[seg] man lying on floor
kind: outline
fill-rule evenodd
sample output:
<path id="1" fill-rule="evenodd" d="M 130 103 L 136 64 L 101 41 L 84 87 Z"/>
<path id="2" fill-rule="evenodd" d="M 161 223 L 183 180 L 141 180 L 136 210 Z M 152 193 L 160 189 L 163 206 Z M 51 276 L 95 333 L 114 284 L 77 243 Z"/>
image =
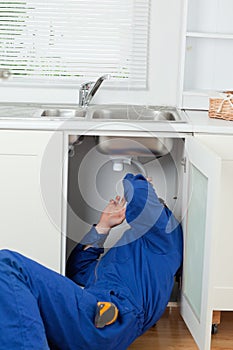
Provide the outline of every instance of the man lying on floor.
<path id="1" fill-rule="evenodd" d="M 126 349 L 135 339 L 156 323 L 163 313 L 169 300 L 173 285 L 174 276 L 182 262 L 182 229 L 169 209 L 161 204 L 151 184 L 141 175 L 127 174 L 123 180 L 125 200 L 117 197 L 105 208 L 97 225 L 92 227 L 90 231 L 72 252 L 67 264 L 67 277 L 62 276 L 15 252 L 1 250 L 0 258 L 0 349 L 20 350 L 77 349 L 93 350 L 97 349 L 116 350 Z M 114 247 L 98 260 L 103 251 L 103 245 L 111 228 L 121 223 L 125 217 L 130 226 Z"/>

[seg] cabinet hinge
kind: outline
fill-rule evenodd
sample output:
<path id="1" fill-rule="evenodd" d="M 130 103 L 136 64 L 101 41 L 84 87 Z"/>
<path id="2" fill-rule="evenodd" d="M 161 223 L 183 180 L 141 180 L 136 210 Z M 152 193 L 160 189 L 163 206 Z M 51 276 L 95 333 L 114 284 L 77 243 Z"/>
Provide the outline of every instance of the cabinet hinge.
<path id="1" fill-rule="evenodd" d="M 181 164 L 182 165 L 184 169 L 184 173 L 186 173 L 186 157 L 184 157 L 183 159 L 182 157 Z"/>

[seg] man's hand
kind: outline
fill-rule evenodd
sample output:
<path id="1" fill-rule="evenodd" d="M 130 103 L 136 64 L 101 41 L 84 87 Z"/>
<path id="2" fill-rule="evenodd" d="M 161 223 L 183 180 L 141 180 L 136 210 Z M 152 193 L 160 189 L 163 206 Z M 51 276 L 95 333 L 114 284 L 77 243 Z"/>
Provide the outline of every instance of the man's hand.
<path id="1" fill-rule="evenodd" d="M 120 224 L 124 221 L 125 217 L 125 209 L 126 211 L 125 204 L 125 199 L 120 197 L 121 196 L 116 196 L 115 200 L 112 199 L 102 213 L 99 221 L 96 227 L 97 232 L 101 234 L 107 234 L 110 230 L 112 228 Z"/>

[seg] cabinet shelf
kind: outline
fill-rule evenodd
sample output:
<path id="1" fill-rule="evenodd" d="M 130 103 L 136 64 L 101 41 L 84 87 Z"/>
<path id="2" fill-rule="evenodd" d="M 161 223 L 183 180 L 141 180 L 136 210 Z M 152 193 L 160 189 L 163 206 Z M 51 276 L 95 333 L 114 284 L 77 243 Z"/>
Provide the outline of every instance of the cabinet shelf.
<path id="1" fill-rule="evenodd" d="M 198 32 L 193 32 L 191 31 L 186 33 L 186 37 L 198 38 L 221 39 L 225 39 L 232 40 L 233 38 L 233 34 L 226 34 L 216 33 Z"/>

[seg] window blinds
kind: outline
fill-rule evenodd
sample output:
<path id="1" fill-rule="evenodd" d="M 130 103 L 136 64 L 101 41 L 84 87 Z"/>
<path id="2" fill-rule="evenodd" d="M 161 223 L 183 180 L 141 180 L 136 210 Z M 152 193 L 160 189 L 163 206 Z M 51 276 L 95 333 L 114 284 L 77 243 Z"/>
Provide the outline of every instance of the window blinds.
<path id="1" fill-rule="evenodd" d="M 44 0 L 18 0 L 6 1 L 2 0 L 0 4 L 0 70 L 10 70 L 12 77 L 11 81 L 26 83 L 76 84 L 83 81 L 92 80 L 103 74 L 111 74 L 110 84 L 115 86 L 145 88 L 147 79 L 147 67 L 150 0 Z"/>

